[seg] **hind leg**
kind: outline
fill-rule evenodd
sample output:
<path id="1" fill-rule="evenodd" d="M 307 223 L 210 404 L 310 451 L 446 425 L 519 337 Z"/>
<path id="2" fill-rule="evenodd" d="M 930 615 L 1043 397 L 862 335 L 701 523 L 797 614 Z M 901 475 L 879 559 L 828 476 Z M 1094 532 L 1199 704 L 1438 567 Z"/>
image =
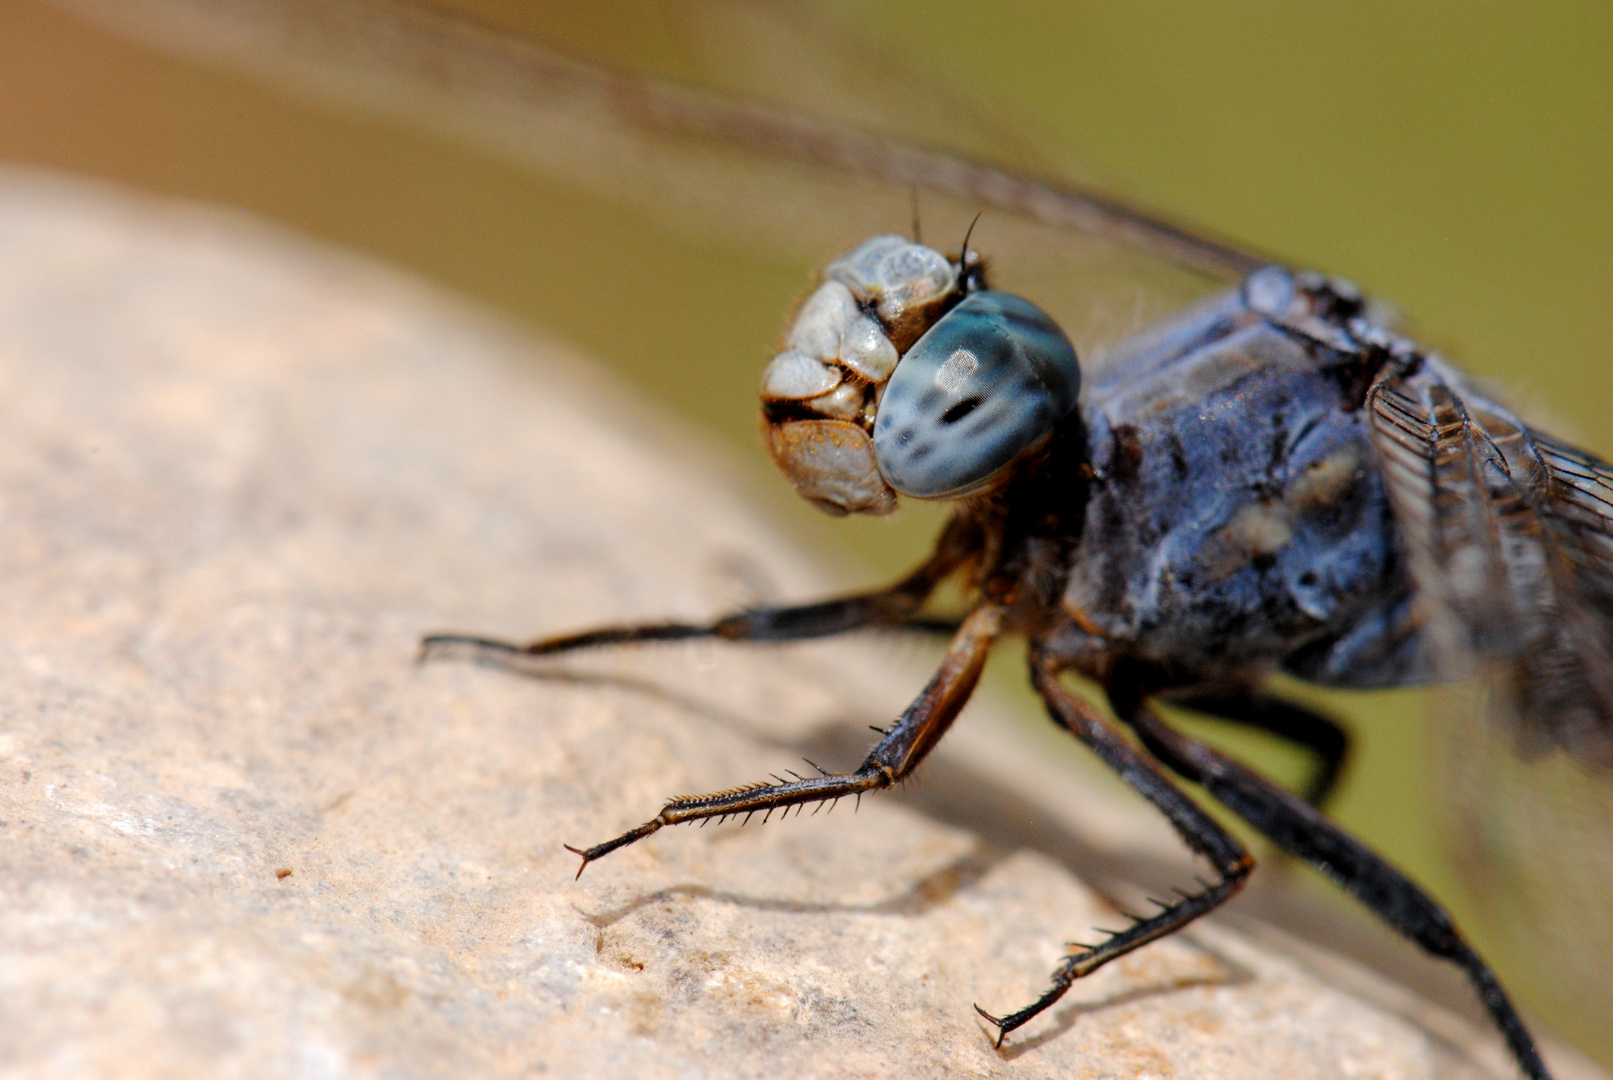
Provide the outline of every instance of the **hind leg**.
<path id="1" fill-rule="evenodd" d="M 1270 733 L 1310 752 L 1315 762 L 1314 770 L 1302 796 L 1313 806 L 1323 807 L 1335 791 L 1350 751 L 1350 735 L 1338 722 L 1318 712 L 1245 687 L 1226 687 L 1210 686 L 1170 692 L 1161 696 L 1163 700 L 1218 719 Z"/>
<path id="2" fill-rule="evenodd" d="M 1534 1080 L 1550 1080 L 1530 1033 L 1492 970 L 1464 938 L 1447 912 L 1405 875 L 1301 799 L 1233 759 L 1169 726 L 1146 702 L 1150 692 L 1143 677 L 1112 679 L 1109 692 L 1117 714 L 1135 731 L 1148 751 L 1180 776 L 1195 783 L 1289 854 L 1313 864 L 1396 930 L 1433 955 L 1451 961 L 1464 970 L 1523 1072 Z"/>

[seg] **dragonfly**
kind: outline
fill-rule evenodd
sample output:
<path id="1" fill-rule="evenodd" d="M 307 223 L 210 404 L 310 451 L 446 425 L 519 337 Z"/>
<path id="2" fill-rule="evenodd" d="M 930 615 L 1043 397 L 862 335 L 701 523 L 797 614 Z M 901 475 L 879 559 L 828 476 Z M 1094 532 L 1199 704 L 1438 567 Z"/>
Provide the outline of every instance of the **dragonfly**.
<path id="1" fill-rule="evenodd" d="M 1613 466 L 1525 425 L 1438 357 L 1370 320 L 1362 295 L 1347 283 L 1267 264 L 1232 290 L 1127 340 L 1081 406 L 1077 350 L 1052 318 L 1026 298 L 989 288 L 985 264 L 964 246 L 955 259 L 898 235 L 882 235 L 830 262 L 762 378 L 764 424 L 773 458 L 801 495 L 831 514 L 890 513 L 902 497 L 946 500 L 956 507 L 930 558 L 889 588 L 807 604 L 745 609 L 710 622 L 612 626 L 524 644 L 455 633 L 425 638 L 424 656 L 451 651 L 534 658 L 650 641 L 789 642 L 910 623 L 943 580 L 958 577 L 969 603 L 930 682 L 854 771 L 762 781 L 670 801 L 639 827 L 574 853 L 587 865 L 673 825 L 785 811 L 888 789 L 913 774 L 969 701 L 994 642 L 1012 632 L 1028 639 L 1031 679 L 1053 719 L 1166 817 L 1187 845 L 1214 867 L 1213 879 L 1066 956 L 1040 998 L 1002 1016 L 977 1008 L 1002 1039 L 1055 1004 L 1076 980 L 1212 911 L 1240 890 L 1255 866 L 1248 849 L 1171 780 L 1191 781 L 1290 855 L 1310 862 L 1411 941 L 1463 970 L 1526 1076 L 1549 1077 L 1531 1035 L 1494 972 L 1433 897 L 1318 810 L 1337 778 L 1347 738 L 1330 718 L 1265 693 L 1260 684 L 1275 670 L 1329 687 L 1357 689 L 1428 683 L 1475 656 L 1533 738 L 1603 766 L 1613 762 L 1613 695 L 1607 651 L 1613 644 Z M 1318 757 L 1317 776 L 1303 798 L 1172 724 L 1157 704 L 1169 701 L 1289 739 Z M 1069 671 L 1102 685 L 1114 722 L 1063 685 Z"/>
<path id="2" fill-rule="evenodd" d="M 752 80 L 598 62 L 544 44 L 545 33 L 487 5 L 374 0 L 152 0 L 140 6 L 57 0 L 123 29 L 348 105 L 446 128 L 535 171 L 586 186 L 659 219 L 820 262 L 841 252 L 819 288 L 840 285 L 841 340 L 854 320 L 896 353 L 810 345 L 815 322 L 767 370 L 768 448 L 800 492 L 831 512 L 888 510 L 899 498 L 942 499 L 960 507 L 927 563 L 888 590 L 793 608 L 747 610 L 709 624 L 616 627 L 523 645 L 471 639 L 481 649 L 543 656 L 655 638 L 807 638 L 869 625 L 935 627 L 918 612 L 942 578 L 962 577 L 976 603 L 954 628 L 943 667 L 858 773 L 758 786 L 670 805 L 640 829 L 582 852 L 586 863 L 675 821 L 886 787 L 914 769 L 967 697 L 990 642 L 1010 632 L 1033 639 L 1033 679 L 1055 718 L 1164 812 L 1216 870 L 1214 882 L 1062 964 L 1042 1000 L 991 1020 L 1005 1035 L 1047 1006 L 1072 979 L 1213 909 L 1248 877 L 1247 852 L 1175 786 L 1186 777 L 1295 855 L 1318 865 L 1414 941 L 1464 969 L 1527 1075 L 1547 1076 L 1527 1031 L 1489 968 L 1433 899 L 1315 810 L 1336 782 L 1347 739 L 1331 719 L 1270 694 L 1262 682 L 1273 670 L 1340 687 L 1450 680 L 1480 687 L 1486 723 L 1462 741 L 1480 837 L 1514 859 L 1532 838 L 1517 822 L 1538 808 L 1549 832 L 1557 809 L 1525 792 L 1499 797 L 1520 760 L 1562 762 L 1585 782 L 1572 812 L 1605 805 L 1609 752 L 1609 470 L 1602 461 L 1530 426 L 1444 360 L 1408 339 L 1353 287 L 1165 219 L 1085 187 L 994 162 L 1016 156 L 985 124 L 959 136 L 971 113 L 953 98 L 848 41 L 790 27 L 819 65 L 844 65 L 795 96 Z M 1259 728 L 1308 747 L 1319 763 L 1305 798 L 1296 797 L 1170 725 L 1161 701 Z M 1247 441 L 1226 461 L 1209 461 L 1181 423 L 1245 379 L 1267 396 L 1235 419 Z M 869 237 L 929 269 L 936 296 L 910 323 L 881 312 L 881 296 L 910 279 L 858 269 Z M 886 235 L 918 194 L 931 232 L 958 229 L 986 210 L 989 251 L 941 252 Z M 1196 506 L 1212 527 L 1195 537 L 1127 511 L 1125 492 L 1149 508 Z M 1059 678 L 1072 669 L 1105 687 L 1112 716 L 1086 708 Z M 986 464 L 940 436 L 957 428 L 996 448 Z M 704 3 L 756 36 L 753 7 Z M 861 88 L 831 108 L 813 96 L 826 85 Z M 902 458 L 899 429 L 910 452 L 931 438 L 930 464 Z M 991 355 L 973 345 L 976 330 L 1010 342 Z M 1248 496 L 1216 504 L 1205 491 L 1222 483 Z M 928 470 L 940 459 L 966 476 L 961 486 Z M 1244 453 L 1262 437 L 1279 448 L 1259 463 Z M 938 413 L 922 386 L 957 391 Z M 1567 929 L 1588 909 L 1567 901 Z"/>

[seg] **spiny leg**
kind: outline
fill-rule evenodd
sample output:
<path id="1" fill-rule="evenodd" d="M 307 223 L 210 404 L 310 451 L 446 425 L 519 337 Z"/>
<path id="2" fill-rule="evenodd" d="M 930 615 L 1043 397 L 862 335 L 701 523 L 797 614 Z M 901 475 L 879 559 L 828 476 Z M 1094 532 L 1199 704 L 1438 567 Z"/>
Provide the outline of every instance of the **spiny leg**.
<path id="1" fill-rule="evenodd" d="M 1031 661 L 1032 679 L 1054 722 L 1075 736 L 1131 786 L 1165 815 L 1187 845 L 1214 865 L 1217 877 L 1196 893 L 1179 892 L 1176 903 L 1153 902 L 1161 909 L 1149 917 L 1130 916 L 1133 925 L 1094 945 L 1081 945 L 1054 970 L 1050 988 L 1031 1005 L 999 1018 L 976 1006 L 977 1013 L 999 1028 L 998 1046 L 1006 1035 L 1056 1003 L 1076 980 L 1138 947 L 1171 934 L 1216 907 L 1236 893 L 1253 869 L 1253 860 L 1237 840 L 1171 782 L 1153 762 L 1135 749 L 1110 722 L 1059 683 L 1060 662 L 1033 644 Z"/>
<path id="2" fill-rule="evenodd" d="M 824 803 L 888 787 L 906 778 L 942 737 L 971 695 L 1002 622 L 1003 610 L 996 605 L 984 604 L 973 609 L 961 623 L 937 671 L 921 693 L 855 772 L 808 777 L 780 778 L 712 794 L 676 798 L 667 803 L 655 818 L 613 839 L 583 850 L 564 845 L 583 859 L 578 877 L 589 863 L 671 825 L 730 816 L 764 814 L 812 803 Z"/>
<path id="3" fill-rule="evenodd" d="M 1335 720 L 1304 707 L 1248 688 L 1235 686 L 1199 688 L 1170 692 L 1162 697 L 1173 704 L 1223 720 L 1267 732 L 1310 751 L 1315 760 L 1315 768 L 1302 794 L 1305 801 L 1316 807 L 1323 807 L 1336 789 L 1350 750 L 1350 734 Z"/>
<path id="4" fill-rule="evenodd" d="M 1123 693 L 1115 706 L 1152 753 L 1181 776 L 1204 787 L 1210 794 L 1284 850 L 1313 864 L 1394 928 L 1433 955 L 1452 961 L 1464 970 L 1523 1071 L 1534 1080 L 1551 1080 L 1525 1025 L 1491 969 L 1462 936 L 1448 913 L 1386 860 L 1356 840 L 1307 803 L 1247 767 L 1167 725 L 1142 699 L 1141 692 Z"/>
<path id="5" fill-rule="evenodd" d="M 953 633 L 959 626 L 955 622 L 917 617 L 917 613 L 939 583 L 975 553 L 980 543 L 979 529 L 961 516 L 948 525 L 929 560 L 899 582 L 881 590 L 797 606 L 765 607 L 738 612 L 705 624 L 669 623 L 609 627 L 524 643 L 460 634 L 432 634 L 421 640 L 420 659 L 424 661 L 451 652 L 492 659 L 544 657 L 598 647 L 709 638 L 733 641 L 778 642 L 806 640 L 868 628 L 910 629 L 936 633 Z"/>

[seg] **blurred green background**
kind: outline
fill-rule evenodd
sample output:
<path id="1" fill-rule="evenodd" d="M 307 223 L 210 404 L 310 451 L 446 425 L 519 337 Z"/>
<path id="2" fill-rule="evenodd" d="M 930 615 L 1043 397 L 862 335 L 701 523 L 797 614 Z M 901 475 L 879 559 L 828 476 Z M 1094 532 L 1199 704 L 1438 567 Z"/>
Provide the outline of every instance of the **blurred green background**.
<path id="1" fill-rule="evenodd" d="M 1501 386 L 1533 419 L 1609 457 L 1613 449 L 1613 73 L 1613 4 L 1003 3 L 999 5 L 824 2 L 780 8 L 785 22 L 838 54 L 819 58 L 827 81 L 813 82 L 814 58 L 770 69 L 768 55 L 728 54 L 693 4 L 619 3 L 580 8 L 469 1 L 443 4 L 604 62 L 807 105 L 857 77 L 856 63 L 893 63 L 921 74 L 912 101 L 894 107 L 926 139 L 956 123 L 962 144 L 1065 173 L 1292 261 L 1345 275 L 1403 308 L 1422 337 Z M 793 500 L 768 470 L 755 436 L 754 377 L 809 274 L 796 262 L 655 221 L 584 188 L 545 178 L 449 134 L 350 112 L 113 35 L 40 0 L 0 4 L 0 159 L 103 177 L 143 189 L 234 206 L 399 264 L 556 334 L 718 440 L 761 504 L 853 583 L 884 579 L 919 558 L 936 514 L 905 510 L 895 521 L 832 523 Z M 1533 944 L 1489 922 L 1440 837 L 1423 693 L 1326 696 L 1361 736 L 1360 750 L 1335 808 L 1337 816 L 1446 899 L 1538 1017 L 1613 1062 L 1604 1004 L 1530 961 Z M 1292 779 L 1299 763 L 1253 740 L 1223 740 Z M 1018 667 L 996 664 L 992 681 L 1002 694 L 1021 693 Z"/>

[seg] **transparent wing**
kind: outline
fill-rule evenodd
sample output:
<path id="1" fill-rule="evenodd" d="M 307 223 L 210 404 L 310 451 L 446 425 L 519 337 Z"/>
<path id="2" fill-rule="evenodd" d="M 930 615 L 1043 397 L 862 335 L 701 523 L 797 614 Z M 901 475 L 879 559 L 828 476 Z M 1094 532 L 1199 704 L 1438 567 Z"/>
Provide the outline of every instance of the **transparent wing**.
<path id="1" fill-rule="evenodd" d="M 1434 360 L 1407 375 L 1386 378 L 1368 393 L 1369 416 L 1419 594 L 1425 633 L 1444 675 L 1467 678 L 1446 690 L 1435 727 L 1448 832 L 1470 896 L 1478 903 L 1485 948 L 1495 959 L 1532 982 L 1529 998 L 1572 1028 L 1613 1016 L 1613 991 L 1604 964 L 1613 953 L 1613 830 L 1613 568 L 1613 466 L 1529 427 Z"/>
<path id="2" fill-rule="evenodd" d="M 1266 261 L 1235 246 L 1205 237 L 1078 186 L 1025 178 L 1029 154 L 944 90 L 848 34 L 785 7 L 724 0 L 638 4 L 598 32 L 577 28 L 584 15 L 563 16 L 506 4 L 396 0 L 53 0 L 57 5 L 169 52 L 270 79 L 291 93 L 445 132 L 535 173 L 582 187 L 666 226 L 779 254 L 809 269 L 876 232 L 906 231 L 917 192 L 927 238 L 961 237 L 977 212 L 987 211 L 975 239 L 990 254 L 999 287 L 1027 292 L 1062 323 L 1084 358 Z M 645 22 L 655 29 L 653 42 L 636 28 Z"/>
<path id="3" fill-rule="evenodd" d="M 1527 427 L 1504 408 L 1488 400 L 1438 360 L 1428 360 L 1410 373 L 1381 380 L 1368 394 L 1369 415 L 1423 609 L 1425 632 L 1443 674 L 1453 677 L 1481 674 L 1491 685 L 1494 712 L 1506 716 L 1526 757 L 1558 748 L 1595 767 L 1613 767 L 1613 468 L 1589 454 Z"/>

